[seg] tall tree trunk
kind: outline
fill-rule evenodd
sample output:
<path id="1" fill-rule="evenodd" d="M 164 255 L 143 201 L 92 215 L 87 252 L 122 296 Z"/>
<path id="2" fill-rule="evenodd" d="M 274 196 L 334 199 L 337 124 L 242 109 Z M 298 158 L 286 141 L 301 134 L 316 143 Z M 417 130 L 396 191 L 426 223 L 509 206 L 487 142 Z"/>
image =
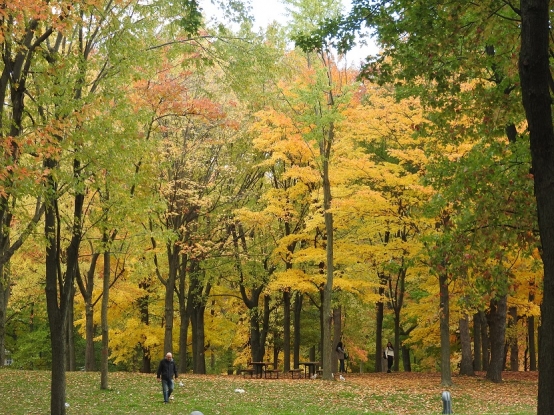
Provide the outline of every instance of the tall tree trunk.
<path id="1" fill-rule="evenodd" d="M 66 271 L 64 276 L 61 271 L 61 245 L 59 229 L 60 221 L 56 196 L 57 184 L 52 173 L 47 176 L 47 187 L 53 196 L 47 203 L 45 214 L 46 264 L 46 299 L 52 350 L 51 407 L 51 415 L 65 415 L 66 367 L 66 349 L 69 303 L 74 300 L 71 296 L 78 268 L 78 259 L 82 234 L 82 221 L 84 198 L 83 193 L 76 193 L 74 197 L 72 236 L 65 255 Z M 52 159 L 47 159 L 44 166 L 52 172 L 58 167 L 57 162 Z M 79 160 L 74 160 L 73 166 L 75 177 L 79 177 L 81 168 Z"/>
<path id="2" fill-rule="evenodd" d="M 440 328 L 441 350 L 441 385 L 447 387 L 452 385 L 450 361 L 450 341 L 449 318 L 449 296 L 448 277 L 444 272 L 439 276 L 440 292 Z"/>
<path id="3" fill-rule="evenodd" d="M 512 333 L 509 340 L 510 348 L 510 370 L 515 372 L 519 371 L 519 352 L 518 335 L 517 324 L 518 322 L 517 307 L 512 307 L 509 308 L 510 321 L 509 319 L 509 326 L 512 330 L 509 331 Z"/>
<path id="4" fill-rule="evenodd" d="M 488 371 L 490 363 L 490 338 L 487 319 L 484 311 L 479 311 L 481 323 L 481 327 L 482 363 L 482 367 L 484 371 Z"/>
<path id="5" fill-rule="evenodd" d="M 6 321 L 7 317 L 7 306 L 10 294 L 9 264 L 0 264 L 0 367 L 3 367 L 6 359 L 5 346 Z"/>
<path id="6" fill-rule="evenodd" d="M 101 371 L 101 376 L 100 389 L 104 390 L 108 390 L 108 370 L 109 348 L 109 333 L 108 312 L 109 298 L 110 276 L 110 264 L 111 256 L 109 251 L 105 251 L 103 257 L 104 257 L 103 278 L 101 313 L 101 336 L 102 340 L 101 359 L 100 367 Z M 107 234 L 104 234 L 103 241 L 106 244 L 108 240 Z"/>
<path id="7" fill-rule="evenodd" d="M 338 373 L 338 358 L 336 353 L 334 352 L 339 341 L 341 341 L 342 333 L 342 310 L 341 305 L 333 309 L 333 335 L 334 339 L 333 344 L 333 356 L 331 369 L 333 373 Z M 346 347 L 346 345 L 343 346 Z"/>
<path id="8" fill-rule="evenodd" d="M 76 369 L 75 342 L 74 344 L 74 312 L 75 290 L 74 285 L 71 289 L 72 292 L 70 296 L 71 300 L 69 303 L 67 331 L 67 369 L 70 371 L 75 371 Z"/>
<path id="9" fill-rule="evenodd" d="M 388 279 L 381 273 L 378 273 L 380 283 L 379 290 L 379 297 L 381 300 L 376 303 L 376 327 L 375 364 L 375 368 L 374 370 L 376 373 L 384 371 L 383 346 L 383 341 L 382 337 L 384 313 L 384 296 L 386 284 Z"/>
<path id="10" fill-rule="evenodd" d="M 66 361 L 65 357 L 66 349 L 67 320 L 66 307 L 63 301 L 58 304 L 58 262 L 59 258 L 58 253 L 59 248 L 56 229 L 56 215 L 54 206 L 51 205 L 47 207 L 45 215 L 45 233 L 47 242 L 46 247 L 46 288 L 45 286 L 48 317 L 49 321 L 52 357 L 51 396 L 50 415 L 65 415 L 66 372 Z M 63 292 L 61 294 L 63 298 Z"/>
<path id="11" fill-rule="evenodd" d="M 193 296 L 191 299 L 191 315 L 192 339 L 193 372 L 196 374 L 206 374 L 205 349 L 206 349 L 205 340 L 205 311 L 211 287 L 209 283 L 204 288 L 202 279 L 200 277 L 201 270 L 190 274 L 190 289 Z"/>
<path id="12" fill-rule="evenodd" d="M 139 283 L 139 288 L 147 292 L 146 294 L 137 300 L 140 316 L 141 323 L 145 326 L 149 326 L 149 301 L 150 297 L 149 290 L 151 285 L 149 280 L 145 279 Z M 151 373 L 151 364 L 150 349 L 143 344 L 146 339 L 143 335 L 141 348 L 142 350 L 142 359 L 140 373 Z"/>
<path id="13" fill-rule="evenodd" d="M 473 316 L 473 327 L 474 349 L 474 362 L 473 367 L 475 371 L 482 371 L 482 348 L 481 325 L 481 319 L 479 314 L 476 312 Z"/>
<path id="14" fill-rule="evenodd" d="M 490 333 L 490 343 L 491 355 L 489 367 L 487 371 L 486 378 L 497 383 L 502 381 L 502 375 L 504 359 L 504 353 L 507 311 L 507 295 L 491 300 L 488 316 L 488 321 Z"/>
<path id="15" fill-rule="evenodd" d="M 179 266 L 180 256 L 180 248 L 177 244 L 169 243 L 167 249 L 167 253 L 169 264 L 169 270 L 167 279 L 165 283 L 164 320 L 165 320 L 164 345 L 164 353 L 172 352 L 173 344 L 173 333 L 174 311 L 174 300 L 176 277 Z"/>
<path id="16" fill-rule="evenodd" d="M 554 131 L 552 121 L 552 98 L 550 92 L 551 75 L 549 58 L 550 20 L 550 0 L 521 0 L 521 45 L 519 61 L 519 70 L 522 92 L 522 98 L 528 124 L 532 161 L 532 172 L 534 176 L 534 189 L 537 202 L 539 231 L 541 240 L 541 250 L 544 270 L 543 287 L 543 301 L 541 307 L 541 322 L 539 336 L 539 359 L 540 365 L 538 385 L 538 415 L 554 415 L 554 352 L 554 280 Z"/>
<path id="17" fill-rule="evenodd" d="M 529 360 L 529 371 L 537 371 L 536 360 L 536 355 L 535 348 L 536 350 L 535 339 L 535 321 L 534 316 L 528 316 L 527 319 L 528 340 Z"/>
<path id="18" fill-rule="evenodd" d="M 329 134 L 330 138 L 321 144 L 322 149 L 327 143 L 328 148 L 323 150 L 320 154 L 324 157 L 323 162 L 323 183 L 324 205 L 324 213 L 326 236 L 326 251 L 327 277 L 325 285 L 322 308 L 323 318 L 323 334 L 322 355 L 323 379 L 328 380 L 333 380 L 331 368 L 332 355 L 333 351 L 332 347 L 331 330 L 332 309 L 331 311 L 334 269 L 334 256 L 333 252 L 334 244 L 333 215 L 331 211 L 331 186 L 329 176 L 329 161 L 330 147 L 333 140 L 333 125 L 331 125 Z"/>
<path id="19" fill-rule="evenodd" d="M 188 342 L 187 344 L 189 322 L 191 318 L 191 309 L 192 304 L 186 299 L 190 299 L 190 283 L 189 286 L 189 293 L 187 293 L 186 284 L 188 257 L 187 255 L 183 254 L 179 271 L 178 297 L 180 322 L 179 331 L 179 368 L 178 366 L 179 373 L 186 373 L 188 370 L 187 364 L 188 358 Z"/>
<path id="20" fill-rule="evenodd" d="M 404 371 L 407 372 L 411 372 L 411 370 L 410 349 L 403 344 L 400 346 L 403 365 Z"/>
<path id="21" fill-rule="evenodd" d="M 290 369 L 290 362 L 291 330 L 291 294 L 289 289 L 285 289 L 283 292 L 283 361 L 284 373 L 288 373 Z"/>
<path id="22" fill-rule="evenodd" d="M 471 347 L 471 340 L 469 326 L 469 320 L 467 315 L 463 315 L 459 322 L 460 335 L 461 347 L 462 356 L 460 366 L 460 375 L 473 376 L 475 375 L 473 365 Z"/>
<path id="23" fill-rule="evenodd" d="M 528 341 L 529 363 L 529 371 L 537 371 L 536 360 L 536 355 L 535 332 L 535 319 L 533 315 L 529 315 L 527 318 L 527 337 Z M 533 303 L 535 298 L 534 293 L 535 286 L 534 283 L 530 290 L 529 297 L 529 302 Z"/>
<path id="24" fill-rule="evenodd" d="M 303 294 L 300 292 L 296 292 L 295 296 L 294 307 L 294 335 L 293 354 L 294 368 L 299 368 L 300 355 L 301 327 L 301 314 L 303 299 Z"/>

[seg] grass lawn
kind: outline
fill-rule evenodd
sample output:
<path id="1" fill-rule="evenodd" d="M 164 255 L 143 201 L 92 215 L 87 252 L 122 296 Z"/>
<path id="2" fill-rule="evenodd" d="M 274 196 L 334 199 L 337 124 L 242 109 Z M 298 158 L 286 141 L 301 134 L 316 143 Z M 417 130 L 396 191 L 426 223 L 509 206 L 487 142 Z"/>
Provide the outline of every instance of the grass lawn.
<path id="1" fill-rule="evenodd" d="M 207 415 L 269 415 L 302 414 L 315 415 L 328 414 L 347 415 L 370 414 L 375 415 L 392 414 L 429 415 L 442 413 L 440 374 L 405 373 L 347 374 L 346 381 L 329 381 L 305 379 L 245 379 L 236 375 L 208 376 L 184 375 L 177 380 L 174 400 L 170 404 L 164 405 L 160 385 L 155 376 L 135 373 L 109 373 L 109 390 L 100 390 L 100 373 L 67 372 L 67 414 L 83 415 L 94 414 L 181 414 L 188 415 L 195 410 Z M 522 372 L 516 373 L 504 372 L 504 383 L 496 384 L 485 381 L 483 372 L 475 377 L 453 377 L 454 385 L 450 388 L 453 413 L 459 415 L 483 415 L 487 414 L 526 415 L 536 414 L 537 373 Z M 0 369 L 0 414 L 12 415 L 25 414 L 48 414 L 50 406 L 50 372 Z"/>

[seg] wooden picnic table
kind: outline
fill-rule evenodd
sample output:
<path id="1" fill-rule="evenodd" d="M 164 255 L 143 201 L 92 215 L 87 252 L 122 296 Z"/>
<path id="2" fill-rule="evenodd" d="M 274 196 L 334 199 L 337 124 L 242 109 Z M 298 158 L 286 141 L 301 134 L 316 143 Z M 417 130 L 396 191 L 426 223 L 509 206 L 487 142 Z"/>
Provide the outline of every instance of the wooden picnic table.
<path id="1" fill-rule="evenodd" d="M 268 366 L 272 365 L 272 363 L 268 362 L 251 362 L 251 366 L 252 365 L 254 369 L 254 373 L 257 378 L 262 378 L 266 372 L 267 365 Z"/>
<path id="2" fill-rule="evenodd" d="M 303 365 L 304 366 L 304 370 L 305 378 L 308 378 L 309 375 L 310 379 L 316 372 L 321 363 L 317 362 L 299 362 L 299 365 Z"/>

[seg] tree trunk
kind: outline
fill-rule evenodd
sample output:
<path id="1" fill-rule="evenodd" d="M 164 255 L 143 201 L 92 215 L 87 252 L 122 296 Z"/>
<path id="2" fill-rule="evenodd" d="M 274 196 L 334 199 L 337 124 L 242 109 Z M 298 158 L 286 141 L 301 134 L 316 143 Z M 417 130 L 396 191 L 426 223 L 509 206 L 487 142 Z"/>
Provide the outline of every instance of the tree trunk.
<path id="1" fill-rule="evenodd" d="M 462 356 L 460 366 L 460 375 L 473 376 L 475 375 L 473 367 L 472 355 L 471 348 L 471 338 L 469 328 L 469 321 L 467 315 L 463 315 L 459 322 L 460 335 L 461 347 Z"/>
<path id="2" fill-rule="evenodd" d="M 452 385 L 450 361 L 450 341 L 449 318 L 449 298 L 448 277 L 444 273 L 439 276 L 440 292 L 440 328 L 441 350 L 441 385 L 447 387 Z"/>
<path id="3" fill-rule="evenodd" d="M 101 314 L 101 331 L 102 345 L 100 369 L 101 369 L 101 380 L 100 389 L 104 390 L 108 390 L 108 370 L 109 348 L 109 331 L 108 314 L 109 298 L 110 276 L 110 264 L 111 256 L 109 251 L 104 252 L 103 283 L 102 291 Z M 103 242 L 106 244 L 108 240 L 108 236 L 104 233 Z"/>
<path id="4" fill-rule="evenodd" d="M 300 351 L 301 331 L 301 314 L 303 298 L 303 294 L 300 292 L 296 292 L 294 304 L 294 339 L 293 352 L 294 368 L 299 368 Z"/>
<path id="5" fill-rule="evenodd" d="M 509 322 L 509 326 L 512 330 L 509 331 L 512 333 L 509 340 L 510 348 L 510 370 L 515 372 L 519 371 L 519 351 L 518 338 L 517 321 L 518 323 L 517 307 L 510 307 L 509 312 L 510 318 Z"/>
<path id="6" fill-rule="evenodd" d="M 382 300 L 376 303 L 376 327 L 375 362 L 375 368 L 374 370 L 376 373 L 384 371 L 383 346 L 383 341 L 382 337 L 384 313 L 384 301 Z M 382 274 L 378 274 L 380 283 L 379 290 L 379 295 L 381 299 L 384 299 L 384 296 L 387 279 Z"/>
<path id="7" fill-rule="evenodd" d="M 188 329 L 191 316 L 192 301 L 187 300 L 191 298 L 190 291 L 190 283 L 189 286 L 189 293 L 186 292 L 186 282 L 188 258 L 187 255 L 182 255 L 179 273 L 179 285 L 178 296 L 180 321 L 179 332 L 179 365 L 178 369 L 179 373 L 186 373 L 188 370 Z M 191 263 L 191 268 L 197 261 L 195 263 Z"/>
<path id="8" fill-rule="evenodd" d="M 486 378 L 497 383 L 502 381 L 502 375 L 504 359 L 505 334 L 506 328 L 507 306 L 507 295 L 502 296 L 502 297 L 492 300 L 490 304 L 490 309 L 488 315 L 488 320 L 490 335 L 490 345 L 491 355 L 489 367 L 487 371 Z"/>
<path id="9" fill-rule="evenodd" d="M 331 369 L 333 373 L 338 373 L 338 358 L 336 353 L 334 352 L 339 341 L 341 341 L 342 331 L 342 312 L 341 305 L 333 309 L 333 335 L 334 339 L 333 344 L 333 355 Z"/>
<path id="10" fill-rule="evenodd" d="M 173 333 L 174 311 L 174 295 L 176 278 L 180 257 L 180 247 L 176 244 L 169 244 L 167 248 L 167 253 L 169 265 L 168 277 L 165 283 L 165 287 L 164 318 L 165 322 L 164 343 L 164 355 L 169 352 L 172 352 L 173 344 Z"/>
<path id="11" fill-rule="evenodd" d="M 481 323 L 480 325 L 481 329 L 482 361 L 482 369 L 487 372 L 489 367 L 490 361 L 490 339 L 487 319 L 484 311 L 480 310 L 479 313 Z"/>
<path id="12" fill-rule="evenodd" d="M 535 339 L 535 321 L 534 316 L 528 316 L 527 319 L 528 339 L 529 361 L 529 371 L 537 371 L 536 360 L 536 355 L 535 348 L 536 350 Z"/>
<path id="13" fill-rule="evenodd" d="M 481 325 L 481 319 L 479 314 L 475 313 L 473 316 L 473 327 L 474 349 L 474 358 L 473 363 L 474 361 L 473 367 L 475 371 L 482 371 L 482 348 Z"/>
<path id="14" fill-rule="evenodd" d="M 149 294 L 150 282 L 147 278 L 139 283 L 139 288 L 148 292 L 137 300 L 141 323 L 145 326 L 149 326 L 149 302 L 150 296 Z M 150 351 L 148 347 L 144 346 L 145 337 L 143 337 L 142 346 L 141 345 L 142 353 L 142 359 L 140 373 L 151 373 L 151 362 Z"/>
<path id="15" fill-rule="evenodd" d="M 291 297 L 289 289 L 285 289 L 283 293 L 283 359 L 284 373 L 288 373 L 290 369 L 290 356 L 291 334 Z"/>
<path id="16" fill-rule="evenodd" d="M 324 205 L 324 213 L 326 236 L 326 251 L 327 277 L 324 290 L 322 309 L 323 319 L 322 359 L 323 373 L 323 379 L 328 380 L 333 380 L 331 368 L 332 354 L 333 354 L 331 334 L 331 327 L 332 311 L 331 309 L 332 299 L 334 268 L 334 256 L 333 252 L 334 242 L 333 217 L 331 210 L 331 186 L 329 176 L 329 150 L 325 150 L 321 152 L 323 159 L 323 183 Z M 329 134 L 330 136 L 328 146 L 332 143 L 333 125 L 331 125 Z M 321 143 L 321 148 L 325 147 L 325 143 Z"/>
<path id="17" fill-rule="evenodd" d="M 191 314 L 192 336 L 193 373 L 198 374 L 206 374 L 205 349 L 206 349 L 205 340 L 205 311 L 209 294 L 211 290 L 211 285 L 207 283 L 204 292 L 203 282 L 199 277 L 199 271 L 190 275 L 190 289 L 193 296 L 191 300 Z"/>
<path id="18" fill-rule="evenodd" d="M 74 312 L 75 290 L 74 285 L 71 289 L 72 292 L 70 296 L 71 300 L 68 305 L 69 307 L 68 313 L 67 336 L 67 369 L 70 371 L 75 371 L 76 369 L 75 342 L 74 344 Z"/>
<path id="19" fill-rule="evenodd" d="M 47 242 L 46 247 L 46 288 L 45 286 L 47 308 L 50 331 L 50 335 L 52 354 L 51 398 L 50 415 L 65 415 L 66 370 L 66 362 L 65 357 L 66 349 L 66 327 L 67 317 L 63 302 L 58 307 L 58 243 L 56 235 L 56 226 L 55 211 L 53 205 L 46 208 L 45 219 L 45 233 Z"/>
<path id="20" fill-rule="evenodd" d="M 552 123 L 552 99 L 549 88 L 551 77 L 549 64 L 550 0 L 521 0 L 521 47 L 519 61 L 519 71 L 521 83 L 523 104 L 526 114 L 529 132 L 535 195 L 537 203 L 539 231 L 541 240 L 541 251 L 544 269 L 543 288 L 543 299 L 541 307 L 541 322 L 539 336 L 539 359 L 540 365 L 538 385 L 538 415 L 554 415 L 554 359 L 554 288 L 554 131 Z"/>
<path id="21" fill-rule="evenodd" d="M 0 367 L 3 367 L 5 362 L 6 357 L 5 350 L 5 342 L 7 310 L 7 306 L 10 294 L 9 264 L 0 264 Z"/>
<path id="22" fill-rule="evenodd" d="M 402 344 L 400 348 L 401 348 L 401 354 L 403 363 L 403 367 L 405 372 L 411 372 L 411 370 L 410 349 Z"/>

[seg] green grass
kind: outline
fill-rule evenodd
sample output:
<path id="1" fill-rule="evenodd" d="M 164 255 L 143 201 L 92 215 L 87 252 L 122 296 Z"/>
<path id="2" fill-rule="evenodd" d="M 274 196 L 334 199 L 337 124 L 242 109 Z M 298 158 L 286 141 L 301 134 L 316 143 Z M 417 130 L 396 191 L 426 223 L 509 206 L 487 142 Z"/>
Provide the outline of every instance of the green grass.
<path id="1" fill-rule="evenodd" d="M 100 390 L 100 373 L 68 372 L 67 377 L 67 414 L 89 415 L 96 414 L 189 414 L 196 409 L 206 415 L 287 415 L 298 414 L 315 415 L 328 414 L 351 415 L 367 414 L 376 415 L 393 414 L 426 415 L 442 413 L 440 376 L 436 374 L 421 374 L 409 373 L 348 375 L 346 382 L 299 379 L 244 379 L 240 376 L 181 376 L 177 382 L 174 401 L 167 405 L 163 404 L 161 386 L 154 375 L 131 373 L 109 373 L 109 390 Z M 453 412 L 458 415 L 483 415 L 487 414 L 526 415 L 536 414 L 536 377 L 527 376 L 520 379 L 514 378 L 499 384 L 493 384 L 480 377 L 454 377 L 454 386 L 450 388 L 453 404 Z M 0 414 L 48 414 L 50 405 L 50 373 L 43 371 L 30 371 L 2 369 L 0 373 Z M 179 381 L 185 383 L 182 387 L 178 385 Z M 245 390 L 241 394 L 237 389 Z"/>

